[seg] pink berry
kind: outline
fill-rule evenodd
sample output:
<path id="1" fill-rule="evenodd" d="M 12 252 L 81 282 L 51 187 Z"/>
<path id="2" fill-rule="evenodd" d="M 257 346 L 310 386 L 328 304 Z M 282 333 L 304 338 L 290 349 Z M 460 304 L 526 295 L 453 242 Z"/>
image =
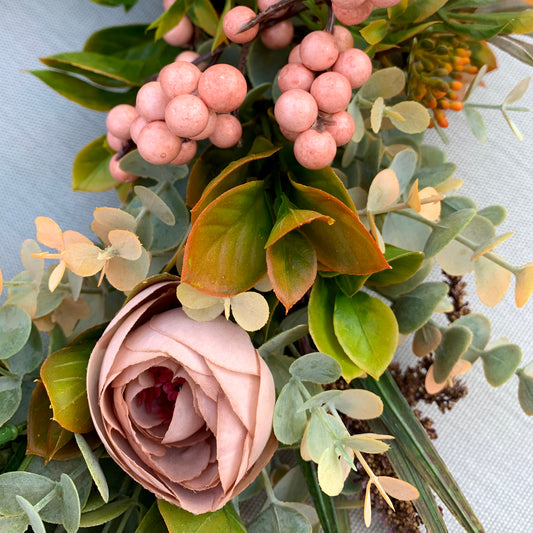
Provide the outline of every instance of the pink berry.
<path id="1" fill-rule="evenodd" d="M 267 48 L 275 50 L 283 49 L 291 43 L 294 36 L 294 27 L 291 21 L 287 19 L 261 30 L 259 35 L 262 42 Z"/>
<path id="2" fill-rule="evenodd" d="M 302 63 L 301 57 L 300 54 L 300 45 L 296 45 L 291 51 L 289 54 L 288 58 L 288 62 L 289 64 L 296 63 Z"/>
<path id="3" fill-rule="evenodd" d="M 319 110 L 329 113 L 335 113 L 346 109 L 351 99 L 352 91 L 350 83 L 346 77 L 339 73 L 330 71 L 319 75 L 314 81 L 311 87 L 310 92 L 315 99 L 317 103 Z"/>
<path id="4" fill-rule="evenodd" d="M 220 114 L 217 118 L 215 131 L 209 138 L 212 144 L 220 148 L 228 148 L 233 146 L 238 143 L 242 135 L 242 127 L 239 121 L 235 116 L 228 114 Z"/>
<path id="5" fill-rule="evenodd" d="M 324 31 L 314 31 L 305 36 L 300 45 L 300 56 L 303 64 L 308 68 L 314 71 L 324 71 L 331 67 L 337 59 L 339 52 L 333 36 L 331 33 Z"/>
<path id="6" fill-rule="evenodd" d="M 194 92 L 197 88 L 201 72 L 198 67 L 189 62 L 181 61 L 176 61 L 165 66 L 160 72 L 158 76 L 158 81 L 161 85 L 161 89 L 168 100 L 182 94 L 188 94 Z"/>
<path id="7" fill-rule="evenodd" d="M 337 147 L 335 141 L 328 131 L 319 132 L 314 129 L 309 129 L 300 134 L 297 138 L 294 144 L 294 154 L 298 162 L 307 169 L 320 169 L 330 165 L 336 155 Z"/>
<path id="8" fill-rule="evenodd" d="M 280 127 L 280 130 L 283 136 L 287 139 L 293 142 L 297 139 L 296 138 L 300 135 L 300 132 L 296 132 L 290 131 Z"/>
<path id="9" fill-rule="evenodd" d="M 157 81 L 151 81 L 142 86 L 137 94 L 136 107 L 139 114 L 147 121 L 164 120 L 165 108 L 169 99 L 163 92 L 161 84 Z"/>
<path id="10" fill-rule="evenodd" d="M 302 64 L 296 63 L 290 63 L 283 66 L 278 75 L 277 81 L 279 89 L 282 93 L 291 89 L 301 89 L 305 91 L 309 91 L 316 75 Z"/>
<path id="11" fill-rule="evenodd" d="M 274 113 L 279 126 L 284 129 L 295 132 L 302 132 L 310 128 L 316 120 L 318 112 L 318 107 L 314 98 L 307 92 L 300 89 L 290 89 L 282 94 L 276 102 L 274 109 Z"/>
<path id="12" fill-rule="evenodd" d="M 141 131 L 148 123 L 143 117 L 139 116 L 131 123 L 130 130 L 131 139 L 136 143 L 137 143 L 138 137 Z"/>
<path id="13" fill-rule="evenodd" d="M 258 10 L 262 12 L 266 11 L 269 7 L 279 2 L 281 0 L 258 0 L 257 2 Z M 276 12 L 276 17 L 282 16 L 284 14 L 288 11 L 288 8 L 287 8 Z"/>
<path id="14" fill-rule="evenodd" d="M 196 141 L 201 140 L 207 139 L 212 135 L 215 130 L 217 121 L 217 114 L 213 111 L 209 109 L 209 118 L 206 127 L 197 135 L 190 137 L 191 139 Z"/>
<path id="15" fill-rule="evenodd" d="M 175 61 L 182 61 L 191 63 L 201 56 L 201 55 L 194 51 L 190 50 L 185 50 L 180 53 L 176 56 Z"/>
<path id="16" fill-rule="evenodd" d="M 178 155 L 175 159 L 171 161 L 171 164 L 176 165 L 181 165 L 185 164 L 189 162 L 193 159 L 196 154 L 197 148 L 197 143 L 193 140 L 188 140 L 190 141 L 182 142 L 181 149 Z"/>
<path id="17" fill-rule="evenodd" d="M 326 127 L 326 131 L 332 135 L 335 141 L 337 146 L 341 146 L 349 142 L 352 138 L 355 131 L 355 125 L 353 119 L 350 114 L 345 111 L 340 111 L 328 117 L 328 124 Z"/>
<path id="18" fill-rule="evenodd" d="M 371 0 L 375 7 L 382 8 L 387 8 L 392 7 L 398 4 L 401 0 Z"/>
<path id="19" fill-rule="evenodd" d="M 371 3 L 373 3 L 373 0 L 332 0 L 333 3 L 335 3 L 337 7 L 347 10 L 352 10 L 370 2 Z"/>
<path id="20" fill-rule="evenodd" d="M 357 88 L 363 85 L 369 78 L 372 72 L 372 63 L 369 57 L 364 51 L 354 48 L 344 51 L 340 54 L 338 59 L 333 66 L 332 70 L 345 76 L 348 80 L 352 88 Z"/>
<path id="21" fill-rule="evenodd" d="M 332 1 L 332 5 L 333 11 L 336 17 L 341 23 L 349 26 L 359 24 L 366 20 L 371 13 L 373 8 L 373 4 L 369 0 L 357 7 L 346 8 L 338 4 L 334 1 Z"/>
<path id="22" fill-rule="evenodd" d="M 137 179 L 137 176 L 126 172 L 121 169 L 119 165 L 118 154 L 115 154 L 111 159 L 109 165 L 109 170 L 112 176 L 115 180 L 120 182 L 125 183 L 131 182 Z"/>
<path id="23" fill-rule="evenodd" d="M 133 106 L 126 104 L 121 104 L 112 108 L 108 113 L 106 120 L 107 129 L 111 134 L 120 139 L 127 140 L 130 138 L 129 129 L 132 122 L 138 117 L 138 112 Z"/>
<path id="24" fill-rule="evenodd" d="M 205 103 L 198 96 L 190 95 L 179 95 L 172 99 L 166 107 L 165 116 L 165 121 L 169 129 L 176 135 L 180 137 L 190 138 L 202 132 L 208 123 L 209 115 L 209 111 Z"/>
<path id="25" fill-rule="evenodd" d="M 174 4 L 175 0 L 163 0 L 163 8 L 165 11 L 169 9 L 172 4 Z"/>
<path id="26" fill-rule="evenodd" d="M 335 25 L 333 29 L 333 36 L 340 52 L 354 47 L 354 40 L 352 34 L 348 29 L 343 26 Z"/>
<path id="27" fill-rule="evenodd" d="M 181 139 L 172 133 L 168 128 L 164 121 L 155 121 L 146 125 L 139 134 L 137 145 L 140 155 L 148 162 L 156 165 L 169 163 L 178 156 L 181 146 Z"/>
<path id="28" fill-rule="evenodd" d="M 218 113 L 227 113 L 236 109 L 241 105 L 245 98 L 247 93 L 247 84 L 245 79 L 241 72 L 233 66 L 226 64 L 217 64 L 210 67 L 203 72 L 200 78 L 198 86 L 198 92 L 200 97 L 208 107 Z"/>
<path id="29" fill-rule="evenodd" d="M 183 46 L 187 44 L 192 38 L 194 33 L 194 26 L 185 14 L 178 24 L 178 25 L 165 34 L 163 35 L 163 39 L 172 46 Z"/>
<path id="30" fill-rule="evenodd" d="M 223 22 L 223 30 L 227 38 L 233 42 L 242 44 L 253 40 L 256 36 L 259 30 L 258 24 L 243 32 L 239 33 L 239 29 L 245 24 L 255 17 L 256 13 L 250 8 L 245 6 L 236 6 L 228 11 L 224 17 Z"/>
<path id="31" fill-rule="evenodd" d="M 121 150 L 122 146 L 123 146 L 124 140 L 117 137 L 108 132 L 106 136 L 107 142 L 110 147 L 115 151 L 117 152 Z"/>

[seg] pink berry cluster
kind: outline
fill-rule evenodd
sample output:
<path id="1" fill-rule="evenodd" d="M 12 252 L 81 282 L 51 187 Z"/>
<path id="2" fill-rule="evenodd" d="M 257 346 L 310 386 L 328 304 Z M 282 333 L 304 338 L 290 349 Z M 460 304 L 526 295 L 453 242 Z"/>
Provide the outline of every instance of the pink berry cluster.
<path id="1" fill-rule="evenodd" d="M 188 17 L 184 15 L 178 24 L 164 35 L 163 38 L 166 42 L 172 46 L 184 46 L 190 42 L 194 34 L 194 26 Z M 163 0 L 163 9 L 166 10 L 176 1 L 174 0 Z"/>
<path id="2" fill-rule="evenodd" d="M 352 138 L 355 128 L 354 121 L 346 109 L 352 97 L 352 89 L 362 86 L 372 74 L 372 62 L 366 53 L 353 47 L 353 36 L 344 26 L 334 26 L 333 32 L 321 31 L 314 31 L 305 36 L 301 43 L 292 49 L 287 64 L 278 73 L 278 85 L 281 95 L 276 102 L 274 109 L 275 116 L 282 133 L 286 138 L 294 142 L 294 154 L 299 163 L 306 168 L 319 169 L 331 164 L 336 154 L 337 147 L 346 144 Z"/>
<path id="3" fill-rule="evenodd" d="M 242 134 L 242 128 L 238 119 L 230 113 L 241 105 L 247 95 L 247 83 L 241 72 L 233 66 L 226 64 L 216 64 L 202 72 L 197 66 L 187 61 L 178 60 L 165 66 L 160 72 L 156 81 L 149 82 L 142 86 L 137 95 L 136 106 L 122 104 L 113 108 L 108 114 L 106 122 L 108 131 L 107 138 L 109 145 L 118 152 L 129 139 L 135 143 L 143 159 L 153 164 L 185 164 L 192 160 L 197 150 L 197 141 L 207 139 L 214 145 L 221 148 L 228 148 L 237 144 Z M 119 167 L 117 154 L 110 161 L 110 172 L 117 181 L 132 181 L 136 177 L 125 173 Z"/>
<path id="4" fill-rule="evenodd" d="M 240 32 L 240 28 L 251 21 L 257 15 L 251 8 L 244 6 L 236 6 L 228 11 L 225 16 L 223 22 L 223 29 L 226 36 L 231 41 L 239 44 L 243 44 L 252 40 L 259 34 L 260 39 L 267 48 L 274 49 L 282 49 L 288 46 L 292 42 L 294 35 L 294 27 L 292 23 L 289 19 L 285 19 L 260 29 L 258 24 L 243 32 Z M 259 12 L 265 12 L 272 6 L 279 2 L 279 0 L 258 0 L 257 4 Z M 275 19 L 282 16 L 286 13 L 288 8 L 281 10 L 277 10 L 271 19 Z"/>
<path id="5" fill-rule="evenodd" d="M 335 16 L 342 24 L 349 25 L 356 25 L 361 23 L 367 19 L 371 13 L 374 7 L 381 8 L 386 8 L 391 7 L 399 3 L 401 0 L 331 0 L 333 12 Z"/>

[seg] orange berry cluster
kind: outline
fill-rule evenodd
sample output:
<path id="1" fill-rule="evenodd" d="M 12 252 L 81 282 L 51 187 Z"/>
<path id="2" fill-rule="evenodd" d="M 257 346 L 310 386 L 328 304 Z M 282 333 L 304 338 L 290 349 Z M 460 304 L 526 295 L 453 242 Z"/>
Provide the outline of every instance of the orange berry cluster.
<path id="1" fill-rule="evenodd" d="M 443 128 L 449 127 L 446 115 L 447 110 L 458 111 L 462 110 L 461 92 L 463 88 L 464 75 L 476 75 L 479 68 L 470 61 L 472 53 L 467 43 L 454 37 L 439 37 L 437 38 L 425 38 L 415 45 L 411 53 L 408 74 L 408 95 L 412 98 L 419 101 L 432 111 L 434 123 Z"/>

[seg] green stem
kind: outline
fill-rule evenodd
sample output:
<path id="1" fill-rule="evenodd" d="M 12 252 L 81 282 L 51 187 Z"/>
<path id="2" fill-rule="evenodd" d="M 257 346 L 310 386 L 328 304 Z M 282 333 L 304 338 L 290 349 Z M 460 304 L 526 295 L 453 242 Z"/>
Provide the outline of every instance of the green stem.
<path id="1" fill-rule="evenodd" d="M 529 112 L 530 110 L 529 108 L 521 107 L 505 106 L 502 104 L 498 105 L 488 104 L 465 103 L 463 107 L 468 107 L 484 109 L 503 110 L 507 111 L 524 112 Z"/>
<path id="2" fill-rule="evenodd" d="M 511 264 L 492 252 L 487 252 L 482 256 L 514 274 L 520 269 Z M 430 221 L 419 215 L 405 211 L 398 211 L 397 214 L 410 218 L 431 227 L 433 229 L 439 229 L 442 227 L 437 223 Z M 473 251 L 477 250 L 479 245 L 461 235 L 458 235 L 453 239 L 464 245 Z"/>
<path id="3" fill-rule="evenodd" d="M 158 196 L 167 189 L 169 185 L 167 181 L 161 181 L 163 182 L 159 182 L 157 186 L 153 189 L 153 192 Z M 149 213 L 145 206 L 143 204 L 139 212 L 136 216 L 135 219 L 137 223 L 148 213 Z"/>
<path id="4" fill-rule="evenodd" d="M 279 504 L 280 502 L 277 497 L 276 497 L 269 477 L 264 468 L 261 472 L 262 477 L 265 490 L 267 498 L 272 504 Z"/>
<path id="5" fill-rule="evenodd" d="M 21 463 L 18 469 L 18 471 L 26 471 L 30 465 L 33 460 L 33 458 L 36 456 L 29 454 L 31 455 L 26 455 L 26 456 Z"/>

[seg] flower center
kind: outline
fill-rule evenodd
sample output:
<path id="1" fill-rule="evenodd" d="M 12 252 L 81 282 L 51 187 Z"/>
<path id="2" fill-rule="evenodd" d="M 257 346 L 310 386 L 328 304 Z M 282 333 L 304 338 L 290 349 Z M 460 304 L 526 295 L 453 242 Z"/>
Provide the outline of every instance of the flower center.
<path id="1" fill-rule="evenodd" d="M 169 424 L 171 420 L 176 400 L 183 384 L 185 383 L 185 379 L 181 378 L 173 379 L 173 372 L 167 368 L 163 367 L 153 367 L 149 369 L 154 379 L 154 385 L 141 391 L 137 396 L 138 406 L 144 405 L 148 413 L 153 413 L 158 417 L 162 419 L 163 423 Z"/>

